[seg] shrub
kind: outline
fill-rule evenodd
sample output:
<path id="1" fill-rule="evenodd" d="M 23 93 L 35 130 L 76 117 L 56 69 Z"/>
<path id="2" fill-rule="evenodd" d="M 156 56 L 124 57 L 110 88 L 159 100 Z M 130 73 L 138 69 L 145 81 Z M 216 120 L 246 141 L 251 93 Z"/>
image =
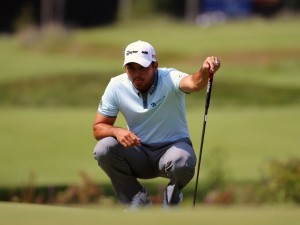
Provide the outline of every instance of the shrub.
<path id="1" fill-rule="evenodd" d="M 294 158 L 295 159 L 281 160 L 272 160 L 267 166 L 267 174 L 264 179 L 265 189 L 265 199 L 275 202 L 291 202 L 300 203 L 300 159 Z"/>

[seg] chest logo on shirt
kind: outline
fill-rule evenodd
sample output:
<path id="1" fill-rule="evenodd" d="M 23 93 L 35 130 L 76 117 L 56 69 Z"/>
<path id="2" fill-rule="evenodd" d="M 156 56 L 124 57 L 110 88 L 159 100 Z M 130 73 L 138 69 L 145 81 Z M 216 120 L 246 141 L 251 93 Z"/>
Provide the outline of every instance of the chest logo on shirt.
<path id="1" fill-rule="evenodd" d="M 159 105 L 165 98 L 165 96 L 162 97 L 158 100 L 155 102 L 153 102 L 150 104 L 153 108 Z"/>

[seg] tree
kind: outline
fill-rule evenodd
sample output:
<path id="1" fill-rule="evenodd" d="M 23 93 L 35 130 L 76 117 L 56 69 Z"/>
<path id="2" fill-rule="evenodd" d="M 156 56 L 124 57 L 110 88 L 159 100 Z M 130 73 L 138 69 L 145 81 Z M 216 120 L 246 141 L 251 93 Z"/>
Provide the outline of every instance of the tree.
<path id="1" fill-rule="evenodd" d="M 65 0 L 41 0 L 41 22 L 42 26 L 45 26 L 52 23 L 63 25 L 64 23 L 64 16 L 65 4 Z"/>
<path id="2" fill-rule="evenodd" d="M 118 20 L 122 20 L 130 18 L 131 14 L 132 2 L 132 0 L 119 0 L 118 7 Z"/>
<path id="3" fill-rule="evenodd" d="M 199 8 L 200 0 L 185 0 L 185 18 L 187 22 L 194 22 L 196 17 L 198 13 Z"/>

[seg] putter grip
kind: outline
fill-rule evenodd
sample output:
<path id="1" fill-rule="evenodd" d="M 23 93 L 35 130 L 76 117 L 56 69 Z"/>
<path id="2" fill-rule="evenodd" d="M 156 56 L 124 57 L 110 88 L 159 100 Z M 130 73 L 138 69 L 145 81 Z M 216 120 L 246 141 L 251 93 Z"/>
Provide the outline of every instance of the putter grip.
<path id="1" fill-rule="evenodd" d="M 213 76 L 210 76 L 209 80 L 208 81 L 207 89 L 206 98 L 206 106 L 205 104 L 206 111 L 207 111 L 209 107 L 211 94 L 213 81 Z"/>

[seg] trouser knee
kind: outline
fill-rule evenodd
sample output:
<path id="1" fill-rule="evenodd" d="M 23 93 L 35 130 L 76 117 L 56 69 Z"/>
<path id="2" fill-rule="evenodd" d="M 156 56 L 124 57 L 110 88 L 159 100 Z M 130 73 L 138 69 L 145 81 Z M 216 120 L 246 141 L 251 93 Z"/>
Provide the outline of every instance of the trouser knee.
<path id="1" fill-rule="evenodd" d="M 94 159 L 98 161 L 98 163 L 105 161 L 109 156 L 111 151 L 119 144 L 115 138 L 111 137 L 106 137 L 108 138 L 104 138 L 97 142 L 97 143 L 94 149 Z"/>
<path id="2" fill-rule="evenodd" d="M 176 182 L 180 188 L 182 188 L 187 185 L 192 178 L 193 178 L 195 172 L 196 158 L 196 157 L 193 152 L 191 155 L 189 152 L 182 151 L 175 154 L 173 154 L 164 160 L 164 169 L 166 174 L 168 178 L 170 178 L 171 182 Z"/>

